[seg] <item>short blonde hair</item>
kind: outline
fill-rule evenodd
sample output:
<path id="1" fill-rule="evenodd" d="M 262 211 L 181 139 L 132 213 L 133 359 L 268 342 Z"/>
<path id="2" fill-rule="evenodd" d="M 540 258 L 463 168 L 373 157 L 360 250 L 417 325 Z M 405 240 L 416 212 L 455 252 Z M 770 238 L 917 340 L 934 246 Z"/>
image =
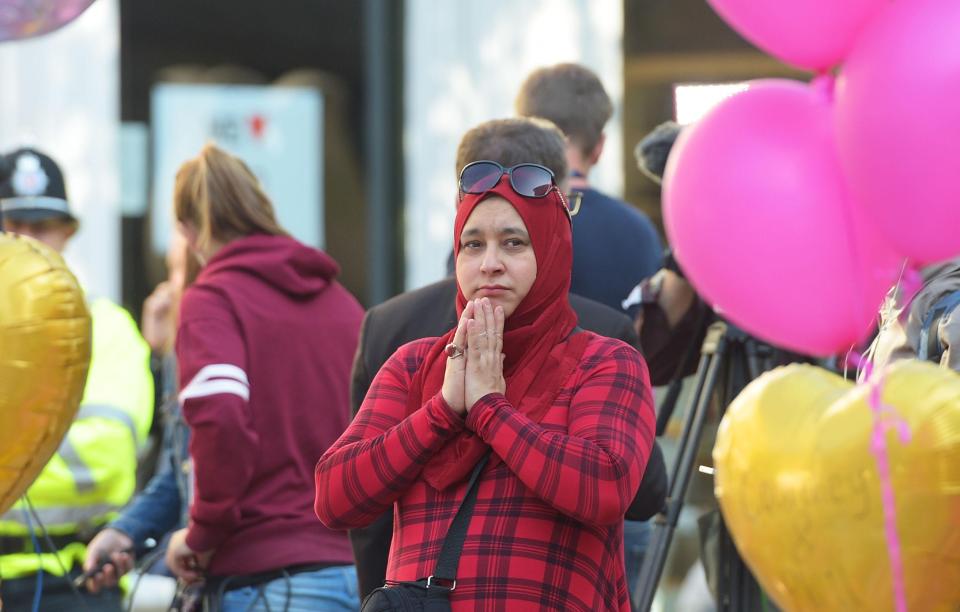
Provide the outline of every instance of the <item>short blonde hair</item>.
<path id="1" fill-rule="evenodd" d="M 257 179 L 243 161 L 212 144 L 206 144 L 196 157 L 185 162 L 177 172 L 174 190 L 174 212 L 178 221 L 191 223 L 198 230 L 198 246 L 205 249 L 213 239 L 225 243 L 237 238 L 253 234 L 289 235 L 277 221 L 273 205 L 262 189 Z"/>

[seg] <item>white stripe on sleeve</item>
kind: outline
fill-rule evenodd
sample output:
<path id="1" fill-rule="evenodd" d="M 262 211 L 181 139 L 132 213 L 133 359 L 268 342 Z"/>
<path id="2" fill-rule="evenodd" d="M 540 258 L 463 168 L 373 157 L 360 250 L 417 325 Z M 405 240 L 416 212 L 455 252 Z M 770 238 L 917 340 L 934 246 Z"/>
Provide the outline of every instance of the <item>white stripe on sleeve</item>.
<path id="1" fill-rule="evenodd" d="M 237 395 L 245 401 L 249 400 L 249 384 L 245 372 L 240 368 L 231 364 L 212 364 L 204 367 L 197 373 L 188 385 L 179 393 L 179 399 L 181 403 L 188 399 L 202 397 L 224 393 Z"/>

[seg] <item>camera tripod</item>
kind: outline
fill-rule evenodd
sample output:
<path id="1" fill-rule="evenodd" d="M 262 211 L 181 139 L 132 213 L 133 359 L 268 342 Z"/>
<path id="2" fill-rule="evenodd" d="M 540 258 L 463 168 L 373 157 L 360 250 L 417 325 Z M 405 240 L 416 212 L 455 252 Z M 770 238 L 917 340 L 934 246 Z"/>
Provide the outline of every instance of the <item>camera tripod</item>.
<path id="1" fill-rule="evenodd" d="M 639 576 L 637 611 L 647 612 L 652 605 L 690 482 L 709 407 L 715 395 L 721 400 L 721 413 L 732 400 L 749 382 L 774 365 L 775 349 L 727 322 L 717 321 L 710 325 L 702 344 L 694 392 L 686 412 L 677 451 L 677 458 L 670 476 L 664 510 L 653 519 L 654 528 L 645 554 Z M 721 518 L 720 523 L 720 565 L 718 573 L 717 598 L 718 612 L 741 612 L 760 609 L 762 596 L 759 587 L 740 557 Z M 672 414 L 678 393 L 672 389 L 660 411 L 658 426 L 664 426 Z M 718 388 L 718 381 L 724 385 Z M 658 427 L 658 435 L 663 431 Z"/>

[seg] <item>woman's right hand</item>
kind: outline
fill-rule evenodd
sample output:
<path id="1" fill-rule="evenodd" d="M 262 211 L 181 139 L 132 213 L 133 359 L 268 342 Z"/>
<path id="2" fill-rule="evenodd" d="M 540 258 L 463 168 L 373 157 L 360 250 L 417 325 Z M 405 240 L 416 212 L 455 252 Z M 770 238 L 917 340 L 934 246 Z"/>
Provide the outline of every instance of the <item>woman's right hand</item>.
<path id="1" fill-rule="evenodd" d="M 473 318 L 474 302 L 469 300 L 466 305 L 458 324 L 452 343 L 462 350 L 461 354 L 457 357 L 447 357 L 445 373 L 441 393 L 444 400 L 453 411 L 462 416 L 466 415 L 465 388 L 467 321 Z"/>

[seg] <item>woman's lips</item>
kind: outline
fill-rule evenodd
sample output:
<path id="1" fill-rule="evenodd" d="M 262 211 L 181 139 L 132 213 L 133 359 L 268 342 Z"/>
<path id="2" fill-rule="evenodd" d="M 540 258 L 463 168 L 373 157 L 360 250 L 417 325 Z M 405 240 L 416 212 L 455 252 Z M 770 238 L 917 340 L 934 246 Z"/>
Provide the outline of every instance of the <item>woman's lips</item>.
<path id="1" fill-rule="evenodd" d="M 494 297 L 503 295 L 509 291 L 508 287 L 498 286 L 487 286 L 481 287 L 477 290 L 476 297 Z"/>

